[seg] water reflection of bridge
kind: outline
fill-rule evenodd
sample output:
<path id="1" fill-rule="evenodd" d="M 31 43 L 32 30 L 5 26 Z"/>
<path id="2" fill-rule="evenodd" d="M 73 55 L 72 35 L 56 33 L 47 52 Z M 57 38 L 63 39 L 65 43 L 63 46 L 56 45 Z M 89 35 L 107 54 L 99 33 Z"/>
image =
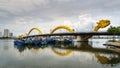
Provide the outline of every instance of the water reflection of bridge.
<path id="1" fill-rule="evenodd" d="M 75 50 L 79 51 L 90 52 L 95 53 L 93 52 L 98 53 L 96 52 L 100 53 L 111 54 L 119 54 L 120 52 L 117 51 L 117 52 L 111 49 L 101 48 L 96 48 L 92 47 L 92 45 L 87 42 L 73 42 L 75 43 L 67 44 L 62 43 L 54 44 L 50 44 L 43 46 L 34 45 L 32 46 L 33 45 L 28 45 L 22 46 L 14 45 L 15 47 L 16 48 L 20 51 L 18 52 L 23 52 L 24 50 L 29 49 L 29 50 L 32 49 L 37 49 L 41 48 L 42 49 L 46 47 L 51 46 L 57 48 L 68 49 L 69 51 L 69 49 L 73 50 L 77 51 Z"/>
<path id="2" fill-rule="evenodd" d="M 52 47 L 51 48 L 52 52 L 59 56 L 63 57 L 72 55 L 74 51 L 83 52 L 93 53 L 95 58 L 100 62 L 98 63 L 105 64 L 115 65 L 119 63 L 120 63 L 120 52 L 116 52 L 116 51 L 103 48 L 94 48 L 89 44 L 85 42 L 80 42 L 78 43 L 74 44 L 76 45 L 70 44 L 65 44 L 67 45 L 63 44 L 51 45 Z M 32 48 L 32 53 L 38 53 L 42 51 L 40 50 L 43 50 L 42 53 L 44 50 L 45 47 L 35 46 L 30 46 L 32 45 L 28 46 L 30 45 L 20 47 L 16 45 L 15 44 L 15 48 L 16 48 L 20 51 L 18 52 L 22 52 L 26 50 L 27 48 L 27 50 L 31 50 Z M 59 50 L 64 50 L 64 52 L 62 51 Z"/>

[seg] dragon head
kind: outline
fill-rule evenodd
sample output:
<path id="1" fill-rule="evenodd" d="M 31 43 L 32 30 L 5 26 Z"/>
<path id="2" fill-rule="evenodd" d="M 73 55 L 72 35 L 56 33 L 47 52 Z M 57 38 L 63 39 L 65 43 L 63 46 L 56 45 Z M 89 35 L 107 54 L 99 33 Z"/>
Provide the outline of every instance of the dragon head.
<path id="1" fill-rule="evenodd" d="M 100 28 L 104 28 L 108 26 L 109 24 L 110 26 L 110 21 L 108 20 L 99 20 L 101 21 L 97 22 L 97 24 L 99 27 Z"/>
<path id="2" fill-rule="evenodd" d="M 98 31 L 98 29 L 103 28 L 104 28 L 110 25 L 110 20 L 99 20 L 101 21 L 97 22 L 97 24 L 94 28 L 94 31 Z"/>

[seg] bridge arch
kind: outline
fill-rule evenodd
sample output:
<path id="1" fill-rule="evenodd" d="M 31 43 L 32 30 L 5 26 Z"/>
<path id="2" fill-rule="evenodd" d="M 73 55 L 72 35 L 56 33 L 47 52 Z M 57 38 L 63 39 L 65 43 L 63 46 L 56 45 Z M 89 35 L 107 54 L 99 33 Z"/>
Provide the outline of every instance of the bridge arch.
<path id="1" fill-rule="evenodd" d="M 52 48 L 52 51 L 56 54 L 60 56 L 68 56 L 74 52 L 72 50 L 68 50 L 65 52 L 60 52 L 58 51 L 54 48 Z M 69 27 L 64 25 L 61 25 L 56 27 L 49 33 L 52 34 L 57 30 L 60 29 L 64 29 L 70 32 L 74 32 L 74 30 L 73 29 Z"/>
<path id="2" fill-rule="evenodd" d="M 33 28 L 29 31 L 27 35 L 29 36 L 30 33 L 34 30 L 38 31 L 40 33 L 38 34 L 43 34 L 43 33 L 40 28 L 36 27 Z"/>
<path id="3" fill-rule="evenodd" d="M 61 25 L 56 27 L 49 33 L 52 34 L 57 30 L 60 29 L 64 29 L 70 32 L 74 32 L 74 30 L 73 29 L 69 27 L 64 25 Z"/>

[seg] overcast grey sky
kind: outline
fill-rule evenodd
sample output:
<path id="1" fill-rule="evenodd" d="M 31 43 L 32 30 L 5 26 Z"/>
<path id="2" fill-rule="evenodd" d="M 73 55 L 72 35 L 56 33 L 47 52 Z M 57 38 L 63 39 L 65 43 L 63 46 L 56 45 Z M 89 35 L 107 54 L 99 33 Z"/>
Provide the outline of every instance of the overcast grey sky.
<path id="1" fill-rule="evenodd" d="M 42 29 L 44 33 L 49 33 L 50 31 L 51 28 L 52 30 L 55 26 L 62 25 L 67 25 L 73 28 L 77 31 L 92 31 L 92 26 L 96 24 L 95 23 L 101 19 L 108 19 L 111 21 L 111 25 L 118 26 L 120 25 L 119 23 L 120 21 L 119 17 L 120 15 L 120 0 L 0 0 L 0 32 L 3 32 L 3 29 L 7 28 L 16 35 L 19 34 L 28 32 L 32 27 L 38 27 Z M 104 30 L 106 29 L 102 29 L 100 30 Z"/>

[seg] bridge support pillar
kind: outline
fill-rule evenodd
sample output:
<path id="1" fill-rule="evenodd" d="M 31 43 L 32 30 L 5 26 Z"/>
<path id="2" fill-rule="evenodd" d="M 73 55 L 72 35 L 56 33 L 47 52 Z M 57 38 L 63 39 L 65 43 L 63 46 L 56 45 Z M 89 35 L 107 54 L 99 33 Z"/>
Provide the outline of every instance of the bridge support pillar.
<path id="1" fill-rule="evenodd" d="M 89 38 L 86 38 L 86 36 L 81 36 L 81 41 L 89 42 L 88 41 Z"/>
<path id="2" fill-rule="evenodd" d="M 76 40 L 79 42 L 79 41 L 83 41 L 88 42 L 88 39 L 93 36 L 85 35 L 80 36 L 78 35 Z"/>
<path id="3" fill-rule="evenodd" d="M 81 40 L 81 36 L 77 36 L 77 37 L 76 41 L 80 42 Z"/>

